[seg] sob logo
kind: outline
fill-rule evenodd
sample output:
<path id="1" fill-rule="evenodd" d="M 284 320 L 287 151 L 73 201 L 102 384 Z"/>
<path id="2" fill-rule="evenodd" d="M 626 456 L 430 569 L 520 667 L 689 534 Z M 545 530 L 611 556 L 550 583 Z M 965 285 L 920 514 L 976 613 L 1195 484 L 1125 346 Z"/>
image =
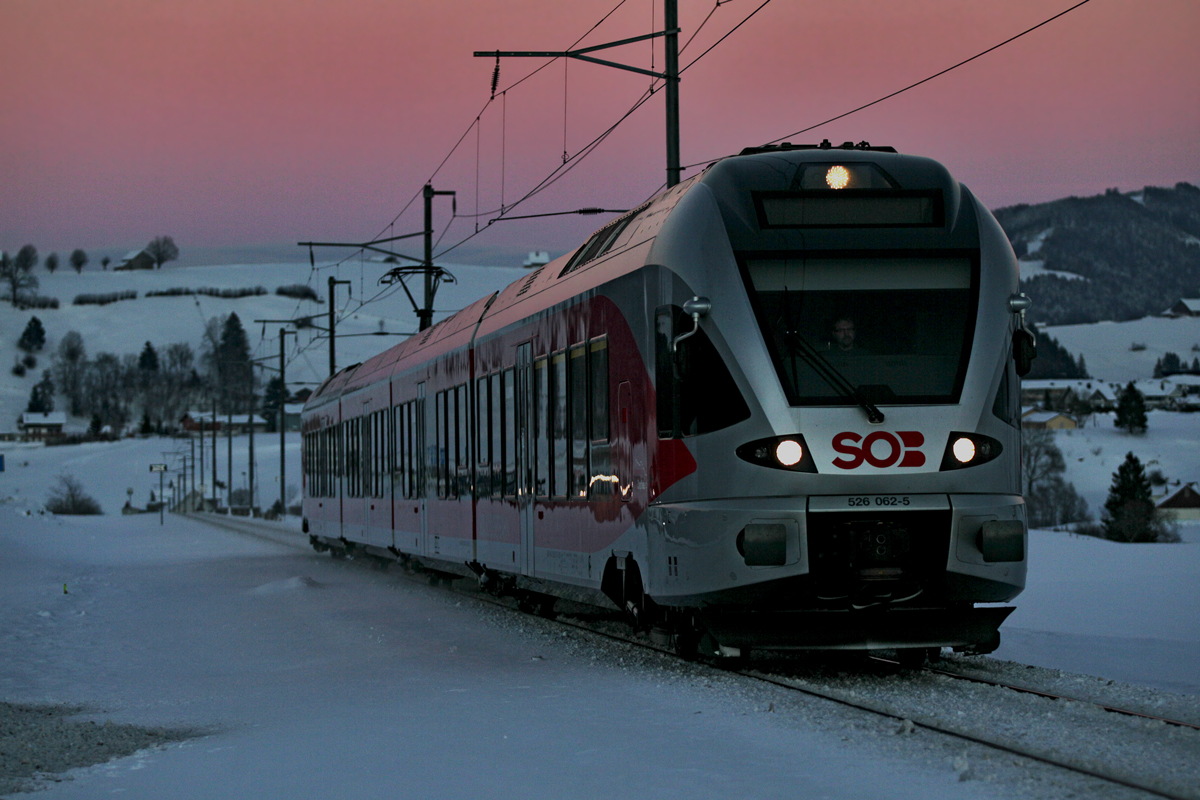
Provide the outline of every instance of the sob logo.
<path id="1" fill-rule="evenodd" d="M 843 456 L 833 460 L 833 465 L 845 470 L 856 469 L 865 462 L 873 467 L 884 468 L 895 466 L 904 467 L 921 467 L 926 463 L 925 454 L 918 449 L 925 443 L 923 434 L 916 431 L 898 431 L 894 434 L 886 431 L 875 431 L 863 437 L 853 432 L 843 432 L 833 436 L 832 448 Z"/>

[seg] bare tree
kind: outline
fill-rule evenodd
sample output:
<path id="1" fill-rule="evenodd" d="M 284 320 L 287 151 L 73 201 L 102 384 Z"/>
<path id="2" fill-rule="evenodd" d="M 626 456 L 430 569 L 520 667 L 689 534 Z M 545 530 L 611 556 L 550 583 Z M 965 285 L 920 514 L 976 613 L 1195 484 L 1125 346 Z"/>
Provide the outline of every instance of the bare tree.
<path id="1" fill-rule="evenodd" d="M 78 275 L 89 260 L 87 254 L 83 249 L 77 248 L 71 254 L 69 258 L 70 263 Z"/>
<path id="2" fill-rule="evenodd" d="M 1031 429 L 1027 428 L 1022 431 L 1022 472 L 1024 487 L 1024 494 L 1029 495 L 1034 493 L 1035 489 L 1051 478 L 1062 474 L 1065 470 L 1065 463 L 1061 452 L 1056 446 L 1053 432 L 1046 429 Z"/>
<path id="3" fill-rule="evenodd" d="M 101 259 L 102 268 L 106 271 L 108 266 L 111 262 L 111 258 L 106 255 Z"/>
<path id="4" fill-rule="evenodd" d="M 44 259 L 44 265 L 48 272 L 52 274 L 56 271 L 59 265 L 59 258 L 57 253 L 52 252 Z"/>
<path id="5" fill-rule="evenodd" d="M 39 258 L 37 248 L 31 244 L 26 244 L 19 250 L 15 259 L 17 268 L 27 273 L 31 272 L 38 262 Z"/>
<path id="6" fill-rule="evenodd" d="M 7 252 L 0 253 L 0 284 L 7 284 L 9 292 L 7 297 L 14 306 L 18 304 L 21 295 L 27 291 L 35 291 L 39 285 L 39 280 L 30 273 L 37 259 L 36 250 L 31 245 L 27 245 L 20 251 L 15 259 L 8 256 Z M 32 249 L 32 261 L 26 254 L 28 249 Z"/>
<path id="7" fill-rule="evenodd" d="M 154 239 L 147 245 L 146 250 L 154 259 L 157 268 L 161 268 L 163 264 L 169 261 L 179 259 L 179 250 L 173 240 L 170 236 L 159 236 Z"/>
<path id="8" fill-rule="evenodd" d="M 84 413 L 83 392 L 83 379 L 86 366 L 86 352 L 81 335 L 76 331 L 69 331 L 60 341 L 54 362 L 54 378 L 59 388 L 68 398 L 70 414 L 78 417 Z"/>

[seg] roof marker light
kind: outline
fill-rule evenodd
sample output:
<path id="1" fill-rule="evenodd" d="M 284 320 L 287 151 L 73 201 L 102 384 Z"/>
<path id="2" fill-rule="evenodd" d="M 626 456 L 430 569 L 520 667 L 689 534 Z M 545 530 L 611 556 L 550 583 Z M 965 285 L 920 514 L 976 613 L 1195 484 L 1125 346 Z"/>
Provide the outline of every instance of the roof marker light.
<path id="1" fill-rule="evenodd" d="M 839 165 L 835 165 L 828 170 L 826 174 L 826 183 L 832 189 L 843 189 L 848 185 L 850 178 L 850 172 L 843 166 Z"/>

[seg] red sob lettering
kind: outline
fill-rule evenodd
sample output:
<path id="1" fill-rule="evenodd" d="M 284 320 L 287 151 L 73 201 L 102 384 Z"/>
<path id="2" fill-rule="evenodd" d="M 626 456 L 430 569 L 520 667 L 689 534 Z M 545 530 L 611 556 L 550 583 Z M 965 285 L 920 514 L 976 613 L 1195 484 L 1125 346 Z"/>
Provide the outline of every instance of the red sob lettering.
<path id="1" fill-rule="evenodd" d="M 897 465 L 901 467 L 919 467 L 925 465 L 925 455 L 919 449 L 924 443 L 924 435 L 916 431 L 899 431 L 894 434 L 886 431 L 875 431 L 864 437 L 852 432 L 843 432 L 835 435 L 832 441 L 833 449 L 842 456 L 832 461 L 833 465 L 843 469 L 857 469 L 864 461 L 875 468 L 885 468 Z"/>

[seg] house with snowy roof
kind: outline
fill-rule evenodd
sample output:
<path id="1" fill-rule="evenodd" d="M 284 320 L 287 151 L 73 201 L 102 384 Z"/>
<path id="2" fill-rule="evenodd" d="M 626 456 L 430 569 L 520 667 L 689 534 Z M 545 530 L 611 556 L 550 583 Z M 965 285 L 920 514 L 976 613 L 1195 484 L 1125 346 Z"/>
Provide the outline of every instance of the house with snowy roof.
<path id="1" fill-rule="evenodd" d="M 23 412 L 18 419 L 18 427 L 26 441 L 42 441 L 63 436 L 63 428 L 66 423 L 66 414 L 62 412 Z"/>
<path id="2" fill-rule="evenodd" d="M 1062 430 L 1075 429 L 1079 426 L 1077 422 L 1071 415 L 1060 412 L 1044 410 L 1036 407 L 1023 410 L 1022 415 L 1022 428 L 1037 429 Z"/>
<path id="3" fill-rule="evenodd" d="M 182 429 L 189 434 L 196 434 L 211 435 L 214 430 L 219 434 L 224 435 L 229 427 L 229 414 L 217 414 L 215 419 L 212 411 L 197 411 L 193 410 L 186 413 L 180 418 L 179 423 Z M 254 433 L 261 433 L 266 431 L 267 425 L 265 418 L 257 414 L 251 415 L 248 422 L 247 413 L 233 414 L 232 421 L 232 429 L 234 434 L 245 434 L 252 425 Z"/>
<path id="4" fill-rule="evenodd" d="M 1179 401 L 1186 393 L 1186 387 L 1177 383 L 1173 380 L 1161 379 L 1146 379 L 1135 382 L 1135 387 L 1143 396 L 1147 409 L 1174 409 Z"/>
<path id="5" fill-rule="evenodd" d="M 155 260 L 145 248 L 136 250 L 132 250 L 120 259 L 114 270 L 154 269 L 155 264 Z"/>
<path id="6" fill-rule="evenodd" d="M 1170 494 L 1156 505 L 1163 517 L 1175 520 L 1200 520 L 1200 491 L 1197 491 L 1195 482 L 1189 482 L 1174 493 Z"/>
<path id="7" fill-rule="evenodd" d="M 1173 317 L 1196 317 L 1200 316 L 1200 298 L 1182 298 L 1162 313 L 1164 316 Z"/>

